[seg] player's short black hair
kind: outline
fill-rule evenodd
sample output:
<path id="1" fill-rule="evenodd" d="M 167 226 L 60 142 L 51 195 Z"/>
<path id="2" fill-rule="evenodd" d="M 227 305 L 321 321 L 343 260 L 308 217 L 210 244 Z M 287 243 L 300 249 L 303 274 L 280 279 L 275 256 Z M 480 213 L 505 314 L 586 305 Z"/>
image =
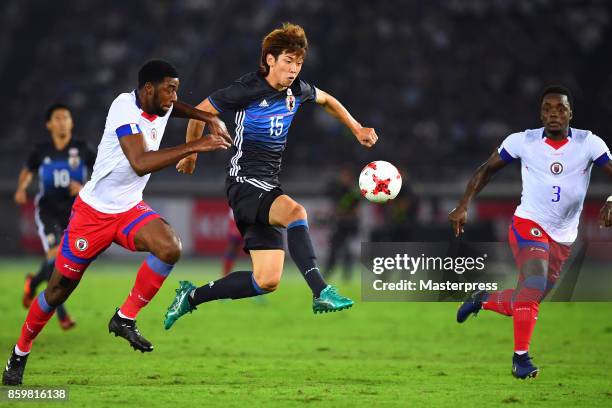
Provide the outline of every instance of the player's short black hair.
<path id="1" fill-rule="evenodd" d="M 156 84 L 162 81 L 165 77 L 178 78 L 178 73 L 174 66 L 163 60 L 150 60 L 142 66 L 138 73 L 138 88 L 141 88 L 148 82 Z"/>
<path id="2" fill-rule="evenodd" d="M 70 107 L 65 104 L 60 103 L 57 103 L 50 105 L 47 109 L 45 113 L 45 123 L 50 121 L 53 114 L 56 110 L 58 110 L 63 109 L 68 111 L 71 112 L 71 111 Z"/>
<path id="3" fill-rule="evenodd" d="M 543 91 L 541 95 L 540 101 L 542 102 L 545 96 L 551 94 L 557 94 L 566 95 L 570 105 L 570 107 L 573 107 L 573 97 L 570 90 L 566 87 L 561 85 L 551 85 L 546 87 Z"/>

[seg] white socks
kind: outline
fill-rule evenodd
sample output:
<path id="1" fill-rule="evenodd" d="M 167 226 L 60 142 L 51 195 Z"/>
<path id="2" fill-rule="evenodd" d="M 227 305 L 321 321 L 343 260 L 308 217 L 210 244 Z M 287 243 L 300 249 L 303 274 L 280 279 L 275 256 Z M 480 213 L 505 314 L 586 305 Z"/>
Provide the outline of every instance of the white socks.
<path id="1" fill-rule="evenodd" d="M 17 346 L 18 345 L 15 345 L 14 350 L 17 355 L 21 356 L 25 356 L 29 354 L 29 352 L 24 352 L 20 350 Z"/>
<path id="2" fill-rule="evenodd" d="M 122 319 L 135 320 L 132 318 L 130 318 L 121 313 L 120 309 L 119 311 L 118 309 L 117 313 L 119 317 L 124 318 Z"/>

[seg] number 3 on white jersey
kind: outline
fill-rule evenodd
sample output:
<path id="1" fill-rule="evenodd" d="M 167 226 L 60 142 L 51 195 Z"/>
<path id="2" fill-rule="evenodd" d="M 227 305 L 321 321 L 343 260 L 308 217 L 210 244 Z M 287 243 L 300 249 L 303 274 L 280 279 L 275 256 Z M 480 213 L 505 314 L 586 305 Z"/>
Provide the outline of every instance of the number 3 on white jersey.
<path id="1" fill-rule="evenodd" d="M 553 188 L 553 192 L 554 198 L 551 199 L 552 202 L 558 202 L 560 201 L 561 187 L 559 186 L 552 186 Z"/>

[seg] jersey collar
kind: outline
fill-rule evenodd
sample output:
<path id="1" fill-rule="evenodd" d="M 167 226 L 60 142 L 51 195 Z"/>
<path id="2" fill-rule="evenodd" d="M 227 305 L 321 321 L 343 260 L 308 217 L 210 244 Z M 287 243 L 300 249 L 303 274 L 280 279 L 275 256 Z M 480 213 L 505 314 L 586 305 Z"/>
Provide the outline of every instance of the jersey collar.
<path id="1" fill-rule="evenodd" d="M 571 127 L 569 128 L 568 129 L 568 134 L 566 138 L 561 140 L 553 140 L 546 137 L 545 129 L 543 129 L 542 134 L 542 138 L 546 144 L 547 144 L 557 150 L 559 149 L 568 143 L 572 137 L 572 131 Z"/>
<path id="2" fill-rule="evenodd" d="M 262 81 L 268 89 L 278 94 L 283 95 L 289 95 L 289 93 L 297 97 L 298 90 L 299 88 L 295 85 L 300 83 L 300 76 L 296 77 L 291 86 L 285 89 L 280 91 L 273 87 L 260 72 L 255 72 L 260 81 Z"/>
<path id="3" fill-rule="evenodd" d="M 134 89 L 133 92 L 135 99 L 135 103 L 137 107 L 141 110 L 141 116 L 151 122 L 158 118 L 158 115 L 152 114 L 150 114 L 142 110 L 138 97 L 137 89 Z"/>

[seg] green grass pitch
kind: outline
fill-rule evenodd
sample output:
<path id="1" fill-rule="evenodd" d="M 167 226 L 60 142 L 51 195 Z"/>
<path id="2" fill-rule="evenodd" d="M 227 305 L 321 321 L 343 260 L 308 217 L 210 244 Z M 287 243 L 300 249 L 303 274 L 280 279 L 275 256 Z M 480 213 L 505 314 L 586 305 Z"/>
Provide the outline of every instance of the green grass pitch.
<path id="1" fill-rule="evenodd" d="M 474 406 L 577 407 L 612 406 L 612 303 L 543 304 L 532 345 L 532 356 L 542 372 L 536 380 L 517 381 L 510 375 L 512 346 L 512 319 L 486 312 L 460 326 L 453 321 L 457 303 L 367 303 L 359 301 L 359 283 L 339 284 L 342 292 L 358 300 L 350 311 L 313 316 L 307 287 L 289 261 L 280 289 L 260 302 L 250 299 L 209 303 L 178 321 L 171 331 L 164 331 L 161 320 L 179 279 L 186 278 L 200 284 L 217 277 L 219 262 L 182 260 L 152 303 L 141 312 L 138 321 L 142 333 L 156 345 L 153 353 L 143 354 L 133 351 L 124 340 L 108 335 L 107 322 L 128 293 L 139 262 L 110 263 L 100 260 L 91 267 L 67 305 L 78 324 L 74 330 L 62 333 L 55 317 L 35 342 L 25 375 L 25 386 L 68 386 L 70 401 L 47 406 L 109 407 L 230 406 L 316 406 L 355 407 L 416 406 L 431 407 Z M 7 358 L 17 338 L 26 313 L 20 303 L 24 272 L 35 269 L 38 260 L 0 260 L 1 359 Z"/>

